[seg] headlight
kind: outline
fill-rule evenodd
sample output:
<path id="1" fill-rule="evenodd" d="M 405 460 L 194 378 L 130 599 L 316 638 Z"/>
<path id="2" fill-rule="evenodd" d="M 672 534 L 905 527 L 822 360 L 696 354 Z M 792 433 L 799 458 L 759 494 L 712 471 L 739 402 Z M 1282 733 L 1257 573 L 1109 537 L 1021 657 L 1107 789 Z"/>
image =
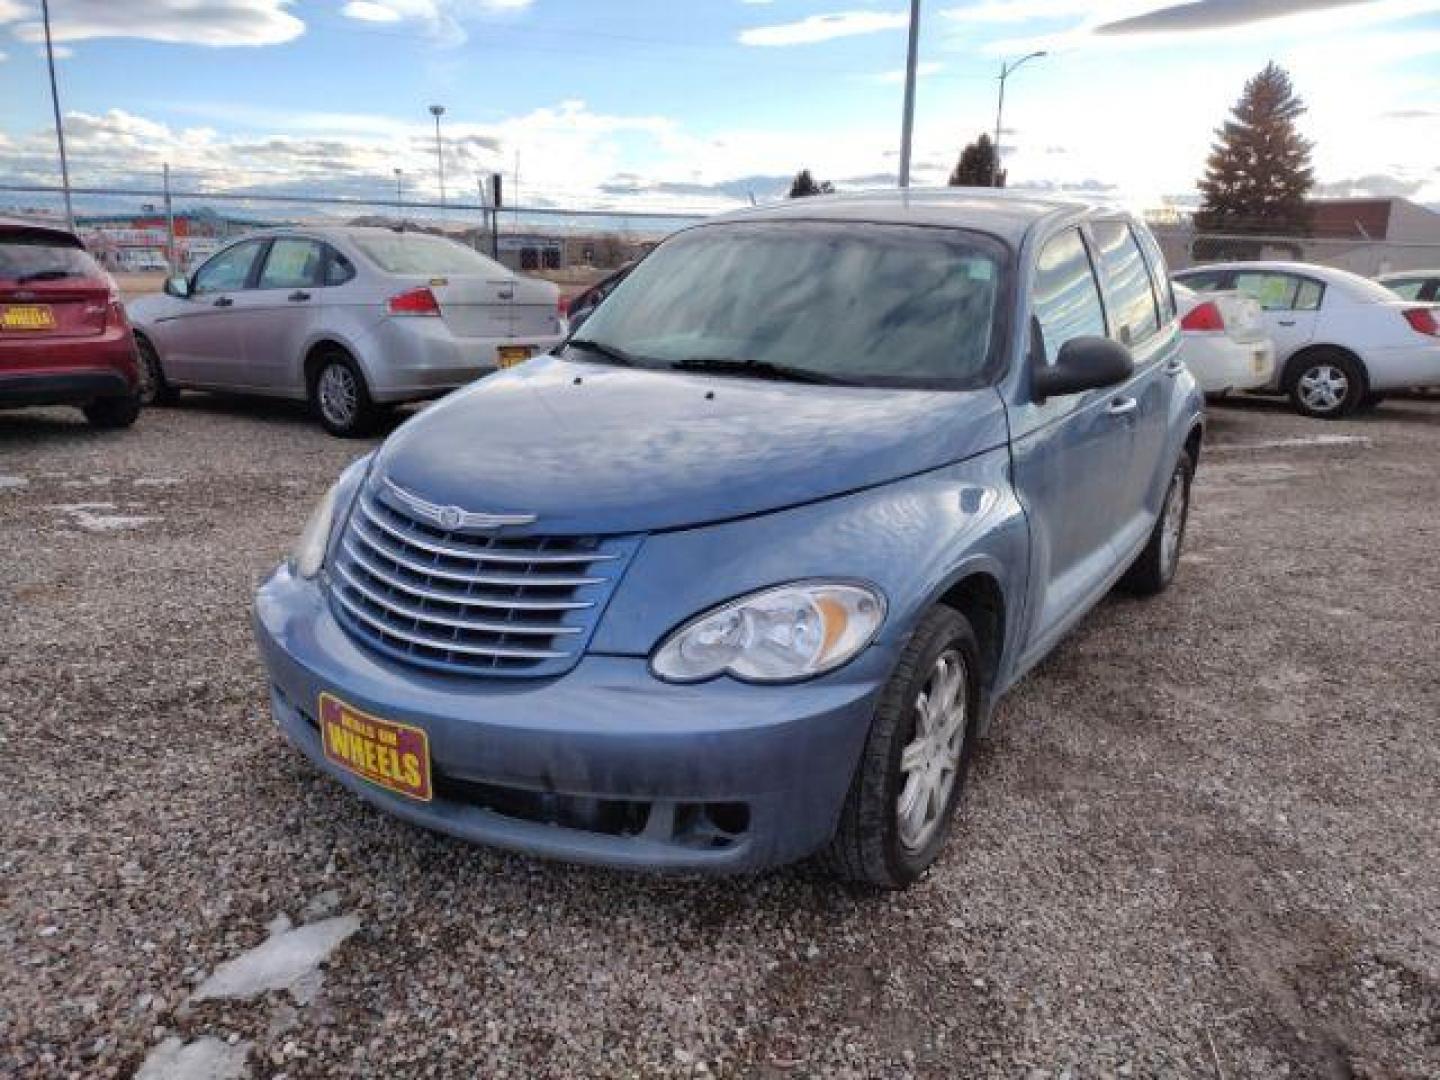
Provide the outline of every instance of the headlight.
<path id="1" fill-rule="evenodd" d="M 334 514 L 339 483 L 331 487 L 313 510 L 291 552 L 290 563 L 293 572 L 306 579 L 314 578 L 323 566 Z"/>
<path id="2" fill-rule="evenodd" d="M 885 618 L 885 600 L 878 591 L 863 585 L 820 581 L 797 583 L 757 592 L 724 605 L 689 622 L 668 636 L 652 657 L 651 669 L 659 678 L 674 682 L 695 682 L 727 673 L 743 680 L 759 682 L 793 681 L 822 674 L 847 662 L 871 642 Z"/>

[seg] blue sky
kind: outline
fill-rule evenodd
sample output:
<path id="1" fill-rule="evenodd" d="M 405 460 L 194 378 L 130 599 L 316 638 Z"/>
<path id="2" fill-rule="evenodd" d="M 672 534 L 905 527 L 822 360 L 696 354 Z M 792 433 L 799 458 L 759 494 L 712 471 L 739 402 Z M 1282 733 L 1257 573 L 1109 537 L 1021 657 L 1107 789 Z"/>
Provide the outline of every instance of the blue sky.
<path id="1" fill-rule="evenodd" d="M 844 187 L 875 186 L 895 172 L 907 3 L 895 0 L 52 0 L 75 184 L 152 184 L 167 160 L 184 186 L 387 195 L 399 167 L 411 194 L 437 194 L 430 102 L 444 102 L 448 186 L 472 195 L 481 173 L 519 168 L 521 200 L 549 205 L 708 208 L 748 197 L 770 198 L 801 165 Z M 1248 76 L 1272 58 L 1288 66 L 1311 110 L 1303 125 L 1315 142 L 1318 179 L 1327 193 L 1394 193 L 1440 203 L 1440 4 L 1398 0 L 1207 0 L 1201 3 L 1079 3 L 1074 0 L 925 0 L 916 147 L 918 181 L 941 183 L 963 143 L 994 124 L 996 73 L 1001 59 L 1047 49 L 1009 81 L 1004 140 L 1012 184 L 1115 194 L 1145 206 L 1191 197 L 1211 136 Z M 0 182 L 53 182 L 58 175 L 35 0 L 0 0 Z"/>

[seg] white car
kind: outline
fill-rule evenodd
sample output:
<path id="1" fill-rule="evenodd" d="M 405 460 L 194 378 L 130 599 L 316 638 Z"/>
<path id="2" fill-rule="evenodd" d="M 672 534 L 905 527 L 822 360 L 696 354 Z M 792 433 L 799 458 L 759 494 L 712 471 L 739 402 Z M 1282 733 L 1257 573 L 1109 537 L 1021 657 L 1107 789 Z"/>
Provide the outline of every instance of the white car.
<path id="1" fill-rule="evenodd" d="M 1308 416 L 1336 419 L 1377 403 L 1386 391 L 1423 387 L 1440 387 L 1440 306 L 1403 300 L 1378 283 L 1346 271 L 1311 264 L 1267 261 L 1206 265 L 1172 275 L 1176 282 L 1198 291 L 1236 291 L 1260 302 L 1266 330 L 1275 347 L 1275 373 L 1266 389 L 1287 394 L 1297 411 Z"/>
<path id="2" fill-rule="evenodd" d="M 1207 396 L 1219 396 L 1230 392 L 1263 389 L 1270 385 L 1274 374 L 1274 347 L 1266 332 L 1262 309 L 1257 302 L 1236 292 L 1199 293 L 1183 285 L 1174 285 L 1174 293 L 1181 319 L 1182 351 L 1186 364 Z"/>

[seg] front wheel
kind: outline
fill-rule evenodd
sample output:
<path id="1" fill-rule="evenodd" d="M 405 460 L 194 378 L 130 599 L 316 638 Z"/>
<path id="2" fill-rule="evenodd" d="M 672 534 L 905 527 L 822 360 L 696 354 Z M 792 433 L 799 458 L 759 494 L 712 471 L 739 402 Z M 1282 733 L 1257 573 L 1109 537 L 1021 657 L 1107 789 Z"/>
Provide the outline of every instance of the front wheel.
<path id="1" fill-rule="evenodd" d="M 372 400 L 363 376 L 358 367 L 348 355 L 335 351 L 324 355 L 315 369 L 310 386 L 310 405 L 323 425 L 331 434 L 344 437 L 359 437 L 370 433 L 377 424 L 381 411 Z"/>
<path id="2" fill-rule="evenodd" d="M 141 409 L 141 398 L 137 393 L 129 396 L 99 398 L 82 407 L 82 411 L 91 425 L 100 429 L 118 429 L 130 427 L 139 416 Z"/>
<path id="3" fill-rule="evenodd" d="M 946 839 L 971 757 L 980 706 L 980 653 L 975 633 L 963 614 L 939 605 L 928 614 L 912 636 L 880 697 L 864 750 L 842 810 L 837 832 L 822 857 L 830 870 L 839 877 L 887 889 L 903 888 L 917 879 L 935 861 Z"/>
<path id="4" fill-rule="evenodd" d="M 137 335 L 136 340 L 140 378 L 140 396 L 142 405 L 170 405 L 179 400 L 180 391 L 169 384 L 165 377 L 157 352 L 148 340 Z"/>
<path id="5" fill-rule="evenodd" d="M 1323 419 L 1339 419 L 1351 414 L 1361 405 L 1367 394 L 1363 370 L 1351 357 L 1338 351 L 1319 350 L 1303 361 L 1295 372 L 1290 389 L 1290 400 L 1296 411 L 1306 416 Z"/>
<path id="6" fill-rule="evenodd" d="M 1120 585 L 1124 590 L 1142 596 L 1155 595 L 1169 587 L 1177 573 L 1187 522 L 1194 465 L 1187 451 L 1182 451 L 1167 488 L 1160 515 L 1143 550 L 1121 580 Z"/>

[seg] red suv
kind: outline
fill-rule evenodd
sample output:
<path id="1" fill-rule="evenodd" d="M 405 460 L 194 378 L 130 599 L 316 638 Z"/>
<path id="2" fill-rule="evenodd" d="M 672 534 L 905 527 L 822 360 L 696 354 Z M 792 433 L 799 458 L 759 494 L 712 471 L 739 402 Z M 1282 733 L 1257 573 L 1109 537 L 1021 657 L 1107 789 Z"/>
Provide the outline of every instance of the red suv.
<path id="1" fill-rule="evenodd" d="M 0 218 L 0 409 L 30 406 L 77 405 L 97 428 L 118 428 L 132 425 L 140 410 L 140 374 L 131 329 L 113 279 L 91 258 L 76 235 L 62 229 Z"/>

